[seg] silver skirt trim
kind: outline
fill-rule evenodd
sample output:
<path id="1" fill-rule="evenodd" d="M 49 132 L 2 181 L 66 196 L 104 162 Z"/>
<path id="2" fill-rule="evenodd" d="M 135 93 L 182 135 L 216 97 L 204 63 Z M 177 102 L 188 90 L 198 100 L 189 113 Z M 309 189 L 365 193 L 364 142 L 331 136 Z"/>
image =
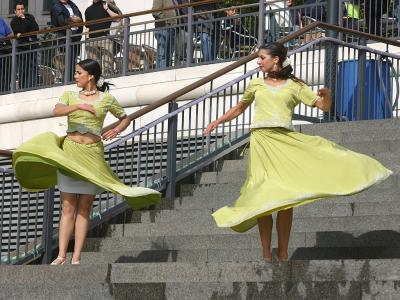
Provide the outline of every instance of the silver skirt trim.
<path id="1" fill-rule="evenodd" d="M 58 189 L 62 192 L 78 194 L 96 195 L 101 193 L 105 190 L 98 186 L 88 181 L 86 181 L 70 177 L 63 174 L 58 170 L 57 171 L 57 172 Z"/>

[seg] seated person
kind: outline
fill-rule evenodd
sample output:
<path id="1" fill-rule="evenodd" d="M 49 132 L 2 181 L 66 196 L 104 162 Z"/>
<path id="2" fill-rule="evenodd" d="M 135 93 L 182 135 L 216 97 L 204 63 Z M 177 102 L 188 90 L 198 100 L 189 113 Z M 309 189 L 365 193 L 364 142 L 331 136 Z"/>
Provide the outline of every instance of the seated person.
<path id="1" fill-rule="evenodd" d="M 232 50 L 240 55 L 241 48 L 245 48 L 250 49 L 257 44 L 257 39 L 253 36 L 251 36 L 249 32 L 241 23 L 240 17 L 235 17 L 239 15 L 238 14 L 237 9 L 230 7 L 226 12 L 227 16 L 232 18 L 230 18 L 222 21 L 221 24 L 222 29 L 227 34 L 225 35 L 229 43 Z M 245 53 L 246 55 L 250 50 Z"/>

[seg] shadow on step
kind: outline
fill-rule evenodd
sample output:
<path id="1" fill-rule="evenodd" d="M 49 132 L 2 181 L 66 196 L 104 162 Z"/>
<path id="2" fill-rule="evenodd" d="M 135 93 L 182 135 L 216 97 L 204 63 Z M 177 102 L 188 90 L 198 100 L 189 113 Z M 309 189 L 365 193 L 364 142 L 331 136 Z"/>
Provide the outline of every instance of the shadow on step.
<path id="1" fill-rule="evenodd" d="M 341 259 L 379 259 L 400 258 L 400 231 L 386 230 L 379 230 L 377 231 L 373 231 L 357 236 L 344 232 L 318 232 L 315 237 L 316 239 L 315 247 L 309 248 L 298 248 L 292 253 L 291 260 Z"/>
<path id="2" fill-rule="evenodd" d="M 153 263 L 162 262 L 176 262 L 178 258 L 178 251 L 176 250 L 160 250 L 156 251 L 143 251 L 138 255 L 128 255 L 120 256 L 117 260 L 116 258 L 115 263 L 142 263 L 149 262 Z"/>

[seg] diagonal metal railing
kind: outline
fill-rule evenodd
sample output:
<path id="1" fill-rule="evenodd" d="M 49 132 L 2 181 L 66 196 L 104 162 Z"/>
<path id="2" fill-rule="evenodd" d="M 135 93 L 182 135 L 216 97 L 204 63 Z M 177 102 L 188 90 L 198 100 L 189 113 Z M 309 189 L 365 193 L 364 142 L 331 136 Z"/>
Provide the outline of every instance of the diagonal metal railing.
<path id="1" fill-rule="evenodd" d="M 174 197 L 176 182 L 214 161 L 247 142 L 254 107 L 250 107 L 244 114 L 218 128 L 211 136 L 205 137 L 202 133 L 207 124 L 218 117 L 239 102 L 245 87 L 252 78 L 263 76 L 256 67 L 253 60 L 258 56 L 254 53 L 194 83 L 129 116 L 134 121 L 132 132 L 106 146 L 106 158 L 113 169 L 126 184 L 147 186 L 163 191 L 167 199 Z M 295 75 L 308 81 L 315 90 L 324 85 L 333 77 L 337 79 L 331 87 L 335 90 L 334 107 L 330 114 L 325 114 L 317 109 L 299 105 L 294 112 L 294 119 L 312 122 L 398 117 L 398 88 L 397 84 L 400 56 L 392 52 L 399 52 L 399 42 L 321 23 L 314 23 L 281 40 L 280 42 L 297 41 L 298 45 L 290 52 Z M 54 245 L 59 214 L 59 197 L 57 192 L 52 189 L 41 193 L 28 193 L 20 188 L 14 177 L 12 168 L 1 168 L 0 173 L 1 192 L 0 206 L 1 262 L 5 264 L 25 263 L 44 255 L 44 262 L 48 262 Z M 104 192 L 97 199 L 91 215 L 92 228 L 129 209 L 121 198 Z M 306 35 L 315 33 L 317 29 L 325 34 L 341 32 L 358 39 L 358 44 L 344 42 L 329 36 L 325 37 L 315 36 L 311 42 L 306 42 Z M 189 102 L 176 102 L 177 98 L 203 86 L 204 95 Z M 135 119 L 154 112 L 162 116 L 142 127 L 137 128 Z M 377 49 L 365 46 L 364 38 L 380 42 Z M 328 55 L 334 48 L 336 54 L 334 63 Z M 241 75 L 228 73 L 235 69 L 240 71 Z"/>

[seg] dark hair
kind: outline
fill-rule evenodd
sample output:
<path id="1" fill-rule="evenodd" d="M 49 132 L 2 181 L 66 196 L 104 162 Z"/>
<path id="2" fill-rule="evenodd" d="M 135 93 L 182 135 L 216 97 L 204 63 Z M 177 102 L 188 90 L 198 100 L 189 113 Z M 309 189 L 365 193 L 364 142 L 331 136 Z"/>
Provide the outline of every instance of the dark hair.
<path id="1" fill-rule="evenodd" d="M 23 5 L 25 9 L 26 5 L 25 2 L 21 1 L 17 1 L 14 6 L 14 9 L 16 9 L 18 5 Z"/>
<path id="2" fill-rule="evenodd" d="M 77 63 L 80 67 L 89 73 L 89 74 L 94 76 L 97 89 L 98 90 L 104 92 L 109 90 L 111 85 L 114 85 L 107 82 L 104 82 L 100 88 L 97 84 L 100 78 L 102 73 L 101 68 L 98 62 L 94 60 L 90 59 L 85 59 Z"/>
<path id="3" fill-rule="evenodd" d="M 272 78 L 281 79 L 291 79 L 295 82 L 300 83 L 305 83 L 304 81 L 298 78 L 292 74 L 293 72 L 293 67 L 290 65 L 283 67 L 282 64 L 285 60 L 287 57 L 287 48 L 281 43 L 276 42 L 272 42 L 260 47 L 259 46 L 259 50 L 265 50 L 272 56 L 276 56 L 280 59 L 278 63 L 281 68 L 281 70 L 273 72 L 268 72 L 268 77 Z"/>

